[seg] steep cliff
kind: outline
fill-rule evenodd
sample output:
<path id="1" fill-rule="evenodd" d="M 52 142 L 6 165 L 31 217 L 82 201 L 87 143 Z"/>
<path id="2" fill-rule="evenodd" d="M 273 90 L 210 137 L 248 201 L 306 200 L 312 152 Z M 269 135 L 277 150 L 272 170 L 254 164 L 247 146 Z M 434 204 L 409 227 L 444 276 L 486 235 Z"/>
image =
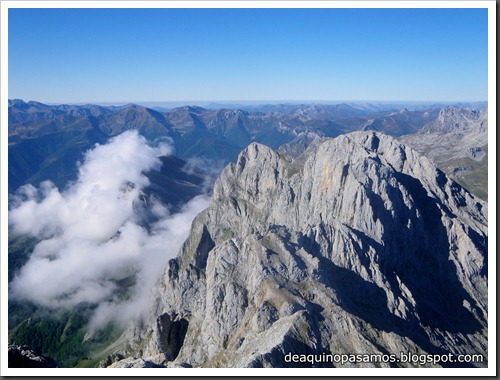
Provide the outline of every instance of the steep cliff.
<path id="1" fill-rule="evenodd" d="M 307 160 L 295 161 L 255 142 L 239 155 L 237 162 L 226 167 L 216 183 L 210 206 L 194 220 L 190 234 L 177 258 L 170 261 L 158 287 L 156 307 L 151 321 L 130 330 L 131 344 L 137 356 L 156 364 L 216 367 L 243 367 L 310 366 L 310 363 L 288 363 L 285 354 L 398 354 L 402 353 L 433 354 L 481 354 L 487 357 L 487 203 L 477 199 L 450 179 L 426 158 L 392 138 L 375 132 L 357 132 L 323 141 L 309 153 Z M 390 366 L 386 363 L 344 363 L 343 366 Z M 420 366 L 414 362 L 391 364 L 402 366 Z M 316 366 L 337 366 L 341 363 L 317 363 Z M 465 365 L 485 366 L 484 362 Z"/>

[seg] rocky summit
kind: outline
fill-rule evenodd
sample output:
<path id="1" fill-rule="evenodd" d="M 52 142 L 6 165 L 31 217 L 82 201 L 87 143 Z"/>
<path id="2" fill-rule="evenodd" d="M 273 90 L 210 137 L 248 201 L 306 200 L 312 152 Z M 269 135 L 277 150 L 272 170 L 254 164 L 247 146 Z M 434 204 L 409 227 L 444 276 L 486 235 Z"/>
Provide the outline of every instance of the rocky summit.
<path id="1" fill-rule="evenodd" d="M 135 361 L 167 366 L 240 367 L 338 366 L 487 366 L 487 203 L 477 199 L 443 173 L 428 159 L 391 137 L 370 131 L 353 133 L 322 141 L 295 160 L 260 144 L 252 143 L 239 156 L 237 162 L 226 167 L 215 185 L 210 206 L 194 220 L 191 231 L 177 258 L 169 262 L 157 290 L 156 306 L 150 321 L 130 328 L 128 335 Z M 290 354 L 385 354 L 482 355 L 483 363 L 356 362 L 294 363 L 286 358 Z"/>
<path id="2" fill-rule="evenodd" d="M 465 187 L 474 194 L 484 200 L 488 200 L 488 109 L 478 110 L 454 107 L 447 107 L 441 109 L 437 118 L 423 127 L 418 133 L 410 134 L 401 137 L 400 141 L 410 146 L 435 162 L 445 173 Z"/>

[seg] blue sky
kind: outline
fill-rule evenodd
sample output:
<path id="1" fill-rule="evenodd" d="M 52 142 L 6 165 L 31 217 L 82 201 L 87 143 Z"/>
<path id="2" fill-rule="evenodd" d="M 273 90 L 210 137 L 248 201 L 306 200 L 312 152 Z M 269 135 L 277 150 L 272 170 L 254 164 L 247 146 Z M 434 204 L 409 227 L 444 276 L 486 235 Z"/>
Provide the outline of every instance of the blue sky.
<path id="1" fill-rule="evenodd" d="M 50 103 L 180 101 L 327 101 L 344 100 L 357 101 L 468 101 L 487 100 L 487 81 L 488 35 L 487 9 L 12 9 L 8 13 L 9 97 Z"/>

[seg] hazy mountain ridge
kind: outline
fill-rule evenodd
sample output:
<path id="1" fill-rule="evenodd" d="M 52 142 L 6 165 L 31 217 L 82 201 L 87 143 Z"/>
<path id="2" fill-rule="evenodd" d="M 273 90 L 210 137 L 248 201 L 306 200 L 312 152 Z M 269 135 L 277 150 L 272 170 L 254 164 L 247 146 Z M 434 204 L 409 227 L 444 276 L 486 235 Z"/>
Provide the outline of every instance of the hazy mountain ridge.
<path id="1" fill-rule="evenodd" d="M 9 126 L 28 121 L 34 122 L 40 119 L 51 119 L 59 115 L 67 115 L 77 117 L 93 116 L 96 117 L 114 112 L 121 107 L 107 107 L 96 105 L 58 105 L 54 106 L 34 101 L 25 102 L 20 99 L 8 100 L 9 110 Z"/>
<path id="2" fill-rule="evenodd" d="M 83 152 L 89 149 L 96 143 L 103 143 L 109 138 L 130 129 L 136 129 L 150 141 L 168 140 L 174 143 L 176 155 L 183 159 L 200 156 L 227 163 L 235 160 L 239 152 L 253 141 L 263 143 L 275 149 L 281 145 L 292 141 L 299 134 L 312 132 L 324 137 L 333 137 L 356 130 L 370 129 L 367 124 L 378 130 L 397 135 L 418 130 L 427 119 L 422 111 L 415 111 L 403 120 L 397 112 L 372 105 L 366 106 L 342 104 L 336 105 L 295 105 L 290 112 L 268 112 L 224 109 L 212 110 L 194 106 L 179 107 L 166 112 L 158 112 L 143 106 L 131 105 L 106 107 L 94 105 L 48 105 L 33 101 L 27 102 L 17 99 L 9 101 L 9 182 L 10 192 L 26 182 L 36 184 L 48 178 L 62 186 L 75 175 L 69 170 L 82 156 Z M 283 109 L 276 105 L 278 111 Z"/>

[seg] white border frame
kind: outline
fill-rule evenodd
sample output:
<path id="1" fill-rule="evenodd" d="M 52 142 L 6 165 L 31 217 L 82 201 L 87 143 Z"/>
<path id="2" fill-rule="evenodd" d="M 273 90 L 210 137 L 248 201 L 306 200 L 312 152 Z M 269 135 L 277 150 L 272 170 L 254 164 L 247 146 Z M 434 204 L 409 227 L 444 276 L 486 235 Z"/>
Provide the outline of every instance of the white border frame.
<path id="1" fill-rule="evenodd" d="M 496 228 L 496 1 L 307 1 L 302 0 L 286 1 L 88 1 L 25 1 L 5 0 L 0 3 L 0 21 L 1 55 L 0 76 L 1 90 L 0 94 L 1 104 L 0 156 L 1 214 L 0 224 L 1 232 L 0 246 L 1 258 L 0 273 L 1 285 L 1 316 L 0 365 L 2 376 L 243 376 L 394 376 L 496 376 L 496 238 L 495 234 Z M 8 343 L 7 330 L 7 297 L 8 241 L 7 237 L 8 219 L 8 189 L 7 185 L 8 175 L 8 137 L 8 8 L 62 8 L 70 8 L 484 8 L 488 9 L 488 123 L 489 153 L 488 192 L 490 196 L 488 205 L 489 221 L 489 228 L 493 233 L 489 234 L 488 273 L 489 278 L 488 323 L 488 368 L 472 368 L 434 369 L 428 368 L 406 369 L 391 368 L 387 369 L 356 368 L 314 369 L 280 368 L 272 369 L 230 369 L 226 368 L 160 369 L 73 369 L 69 368 L 51 369 L 26 369 L 8 368 L 7 347 Z"/>

